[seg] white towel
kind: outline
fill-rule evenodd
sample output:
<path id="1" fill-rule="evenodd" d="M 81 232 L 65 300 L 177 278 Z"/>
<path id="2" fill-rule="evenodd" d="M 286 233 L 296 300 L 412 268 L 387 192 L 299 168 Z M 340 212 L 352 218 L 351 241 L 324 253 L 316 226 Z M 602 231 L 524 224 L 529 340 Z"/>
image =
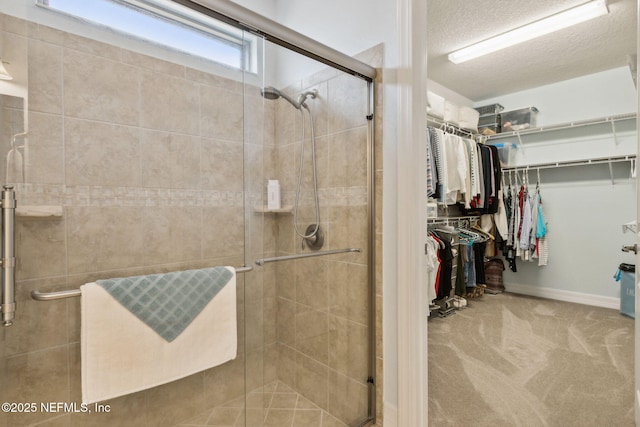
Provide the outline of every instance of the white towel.
<path id="1" fill-rule="evenodd" d="M 220 292 L 216 295 L 181 334 L 169 343 L 112 297 L 106 290 L 96 283 L 81 285 L 81 335 L 82 399 L 85 404 L 97 402 L 150 388 L 176 380 L 234 359 L 237 354 L 236 288 L 235 269 L 227 267 L 234 275 Z"/>

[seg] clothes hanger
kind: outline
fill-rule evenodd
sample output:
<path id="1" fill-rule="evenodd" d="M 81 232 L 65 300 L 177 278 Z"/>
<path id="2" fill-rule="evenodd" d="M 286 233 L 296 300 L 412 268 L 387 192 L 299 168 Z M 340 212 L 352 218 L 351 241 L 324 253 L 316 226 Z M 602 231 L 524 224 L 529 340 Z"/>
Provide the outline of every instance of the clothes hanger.
<path id="1" fill-rule="evenodd" d="M 479 234 L 485 238 L 485 240 L 495 240 L 495 238 L 492 234 L 485 231 L 476 224 L 472 227 L 473 231 Z"/>

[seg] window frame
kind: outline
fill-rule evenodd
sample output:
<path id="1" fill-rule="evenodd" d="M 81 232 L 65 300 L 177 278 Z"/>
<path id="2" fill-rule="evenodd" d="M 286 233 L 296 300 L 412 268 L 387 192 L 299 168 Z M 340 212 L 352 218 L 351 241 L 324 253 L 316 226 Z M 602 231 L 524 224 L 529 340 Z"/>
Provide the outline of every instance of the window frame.
<path id="1" fill-rule="evenodd" d="M 168 45 L 143 34 L 139 34 L 133 29 L 124 29 L 114 25 L 114 22 L 107 19 L 101 22 L 97 20 L 69 10 L 55 7 L 55 0 L 35 0 L 36 6 L 55 13 L 86 21 L 118 33 L 133 37 L 139 40 L 158 44 L 176 51 L 214 62 L 223 66 L 254 74 L 258 73 L 257 54 L 258 44 L 256 36 L 233 26 L 192 10 L 175 2 L 164 0 L 101 0 L 102 2 L 129 9 L 153 19 L 166 25 L 177 26 L 193 33 L 194 37 L 215 39 L 221 45 L 237 50 L 239 60 L 237 64 L 222 60 L 217 55 L 205 55 L 192 50 L 175 45 Z"/>

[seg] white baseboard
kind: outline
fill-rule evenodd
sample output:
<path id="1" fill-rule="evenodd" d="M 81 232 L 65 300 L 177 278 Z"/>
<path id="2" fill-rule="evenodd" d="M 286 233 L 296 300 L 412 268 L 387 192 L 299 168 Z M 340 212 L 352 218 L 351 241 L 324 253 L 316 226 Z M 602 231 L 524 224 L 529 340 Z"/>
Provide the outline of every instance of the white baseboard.
<path id="1" fill-rule="evenodd" d="M 575 303 L 607 308 L 616 309 L 620 309 L 620 300 L 619 298 L 588 294 L 578 292 L 561 290 L 527 285 L 511 284 L 504 284 L 507 292 L 551 299 Z"/>
<path id="2" fill-rule="evenodd" d="M 384 402 L 383 407 L 383 421 L 382 425 L 385 427 L 398 427 L 398 411 L 397 406 Z"/>

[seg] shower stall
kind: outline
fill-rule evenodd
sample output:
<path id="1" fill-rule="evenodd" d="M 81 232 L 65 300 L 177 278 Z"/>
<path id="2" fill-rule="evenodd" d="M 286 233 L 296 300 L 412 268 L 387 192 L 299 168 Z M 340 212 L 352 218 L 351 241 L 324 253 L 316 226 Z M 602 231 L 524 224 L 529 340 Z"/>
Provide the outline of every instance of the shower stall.
<path id="1" fill-rule="evenodd" d="M 317 55 L 296 53 L 295 44 L 255 27 L 243 28 L 238 19 L 188 1 L 99 1 L 192 33 L 183 47 L 94 21 L 108 16 L 85 16 L 62 0 L 5 2 L 0 8 L 0 57 L 13 80 L 0 80 L 0 175 L 16 190 L 16 308 L 13 326 L 0 328 L 0 400 L 11 404 L 0 413 L 1 426 L 325 426 L 358 426 L 371 424 L 375 410 L 375 337 L 374 240 L 373 77 Z M 80 286 L 97 280 L 226 265 L 245 268 L 237 274 L 237 355 L 234 360 L 173 382 L 101 402 L 103 411 L 81 410 Z M 266 199 L 267 181 L 280 180 L 281 209 L 269 209 Z M 206 48 L 196 52 L 184 47 L 197 45 L 193 36 Z"/>

